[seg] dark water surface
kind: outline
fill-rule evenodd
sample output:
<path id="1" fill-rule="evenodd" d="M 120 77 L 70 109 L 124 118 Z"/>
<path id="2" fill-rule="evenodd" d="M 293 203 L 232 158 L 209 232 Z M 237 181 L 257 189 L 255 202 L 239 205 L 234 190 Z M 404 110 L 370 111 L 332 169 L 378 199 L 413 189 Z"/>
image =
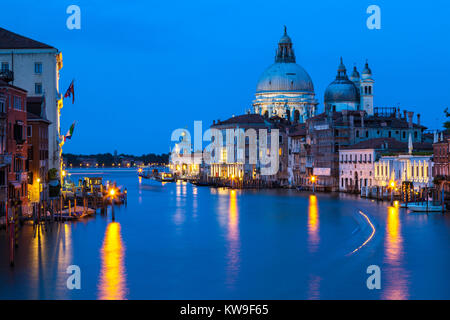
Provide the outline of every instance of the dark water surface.
<path id="1" fill-rule="evenodd" d="M 440 214 L 414 214 L 379 203 L 350 196 L 325 194 L 312 195 L 291 190 L 246 191 L 197 187 L 184 183 L 171 183 L 160 186 L 139 185 L 135 170 L 117 169 L 104 169 L 94 173 L 128 188 L 128 205 L 115 208 L 116 219 L 113 223 L 110 213 L 76 222 L 55 223 L 50 231 L 33 233 L 33 226 L 26 226 L 22 229 L 15 268 L 9 267 L 6 233 L 0 230 L 0 298 L 51 299 L 345 299 L 450 299 L 450 216 Z M 378 265 L 381 269 L 381 290 L 368 290 L 366 284 L 368 276 L 366 270 L 369 265 Z M 69 275 L 65 272 L 69 265 L 78 265 L 81 269 L 81 290 L 68 290 L 66 284 Z M 88 171 L 73 170 L 72 178 L 77 179 L 79 173 Z"/>

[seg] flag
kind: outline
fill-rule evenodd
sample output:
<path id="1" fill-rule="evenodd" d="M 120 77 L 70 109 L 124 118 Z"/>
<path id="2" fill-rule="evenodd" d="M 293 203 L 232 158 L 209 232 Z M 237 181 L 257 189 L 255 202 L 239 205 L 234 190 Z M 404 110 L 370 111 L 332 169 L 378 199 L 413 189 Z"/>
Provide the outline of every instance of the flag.
<path id="1" fill-rule="evenodd" d="M 75 120 L 70 127 L 68 131 L 64 137 L 64 143 L 67 139 L 71 139 L 71 138 L 73 134 L 75 124 Z"/>
<path id="2" fill-rule="evenodd" d="M 71 97 L 72 97 L 72 103 L 74 103 L 74 80 L 72 80 L 72 81 L 64 96 L 64 98 Z"/>

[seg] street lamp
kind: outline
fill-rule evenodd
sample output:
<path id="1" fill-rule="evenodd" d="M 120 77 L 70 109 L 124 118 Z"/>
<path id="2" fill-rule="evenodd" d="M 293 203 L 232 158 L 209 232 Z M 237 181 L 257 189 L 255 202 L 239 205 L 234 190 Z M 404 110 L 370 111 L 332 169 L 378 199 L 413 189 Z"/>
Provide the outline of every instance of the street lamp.
<path id="1" fill-rule="evenodd" d="M 313 185 L 313 193 L 315 193 L 315 185 L 316 177 L 315 176 L 311 176 L 311 181 Z"/>
<path id="2" fill-rule="evenodd" d="M 393 205 L 394 201 L 394 191 L 396 184 L 394 180 L 390 180 L 389 185 L 389 186 L 391 190 L 391 205 Z"/>

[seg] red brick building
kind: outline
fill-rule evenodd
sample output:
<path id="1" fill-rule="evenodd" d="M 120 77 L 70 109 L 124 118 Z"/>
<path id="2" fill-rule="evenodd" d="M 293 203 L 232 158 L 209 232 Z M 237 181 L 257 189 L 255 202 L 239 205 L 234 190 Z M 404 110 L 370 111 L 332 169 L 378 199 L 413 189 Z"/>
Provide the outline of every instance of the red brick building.
<path id="1" fill-rule="evenodd" d="M 436 182 L 436 185 L 439 186 L 444 185 L 445 191 L 450 194 L 450 133 L 443 133 L 438 134 L 437 141 L 433 145 L 433 162 L 434 160 L 433 176 Z"/>
<path id="2" fill-rule="evenodd" d="M 48 136 L 48 130 L 50 122 L 46 118 L 45 113 L 45 97 L 29 97 L 27 100 L 27 128 L 28 150 L 28 178 L 29 200 L 33 203 L 38 202 L 41 200 L 47 200 L 48 196 L 49 145 Z"/>
<path id="3" fill-rule="evenodd" d="M 27 116 L 26 105 L 27 91 L 12 85 L 0 78 L 0 95 L 3 102 L 5 114 L 4 119 L 4 134 L 1 138 L 3 142 L 3 157 L 7 159 L 5 163 L 3 171 L 7 182 L 7 192 L 8 200 L 17 200 L 21 201 L 22 214 L 24 213 L 27 205 L 28 190 L 27 185 L 28 176 L 27 171 Z M 2 178 L 0 173 L 0 180 Z"/>

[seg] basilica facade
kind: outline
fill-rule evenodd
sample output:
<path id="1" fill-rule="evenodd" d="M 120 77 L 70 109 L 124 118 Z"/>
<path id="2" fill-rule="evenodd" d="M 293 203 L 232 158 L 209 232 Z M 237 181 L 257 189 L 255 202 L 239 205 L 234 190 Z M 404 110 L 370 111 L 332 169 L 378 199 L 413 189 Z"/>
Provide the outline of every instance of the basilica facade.
<path id="1" fill-rule="evenodd" d="M 275 57 L 275 63 L 268 67 L 263 73 L 258 80 L 253 108 L 254 113 L 269 117 L 277 116 L 288 119 L 293 122 L 304 122 L 309 118 L 315 115 L 318 102 L 315 97 L 314 88 L 310 75 L 297 63 L 291 39 L 288 35 L 285 27 L 284 34 L 279 42 Z"/>

